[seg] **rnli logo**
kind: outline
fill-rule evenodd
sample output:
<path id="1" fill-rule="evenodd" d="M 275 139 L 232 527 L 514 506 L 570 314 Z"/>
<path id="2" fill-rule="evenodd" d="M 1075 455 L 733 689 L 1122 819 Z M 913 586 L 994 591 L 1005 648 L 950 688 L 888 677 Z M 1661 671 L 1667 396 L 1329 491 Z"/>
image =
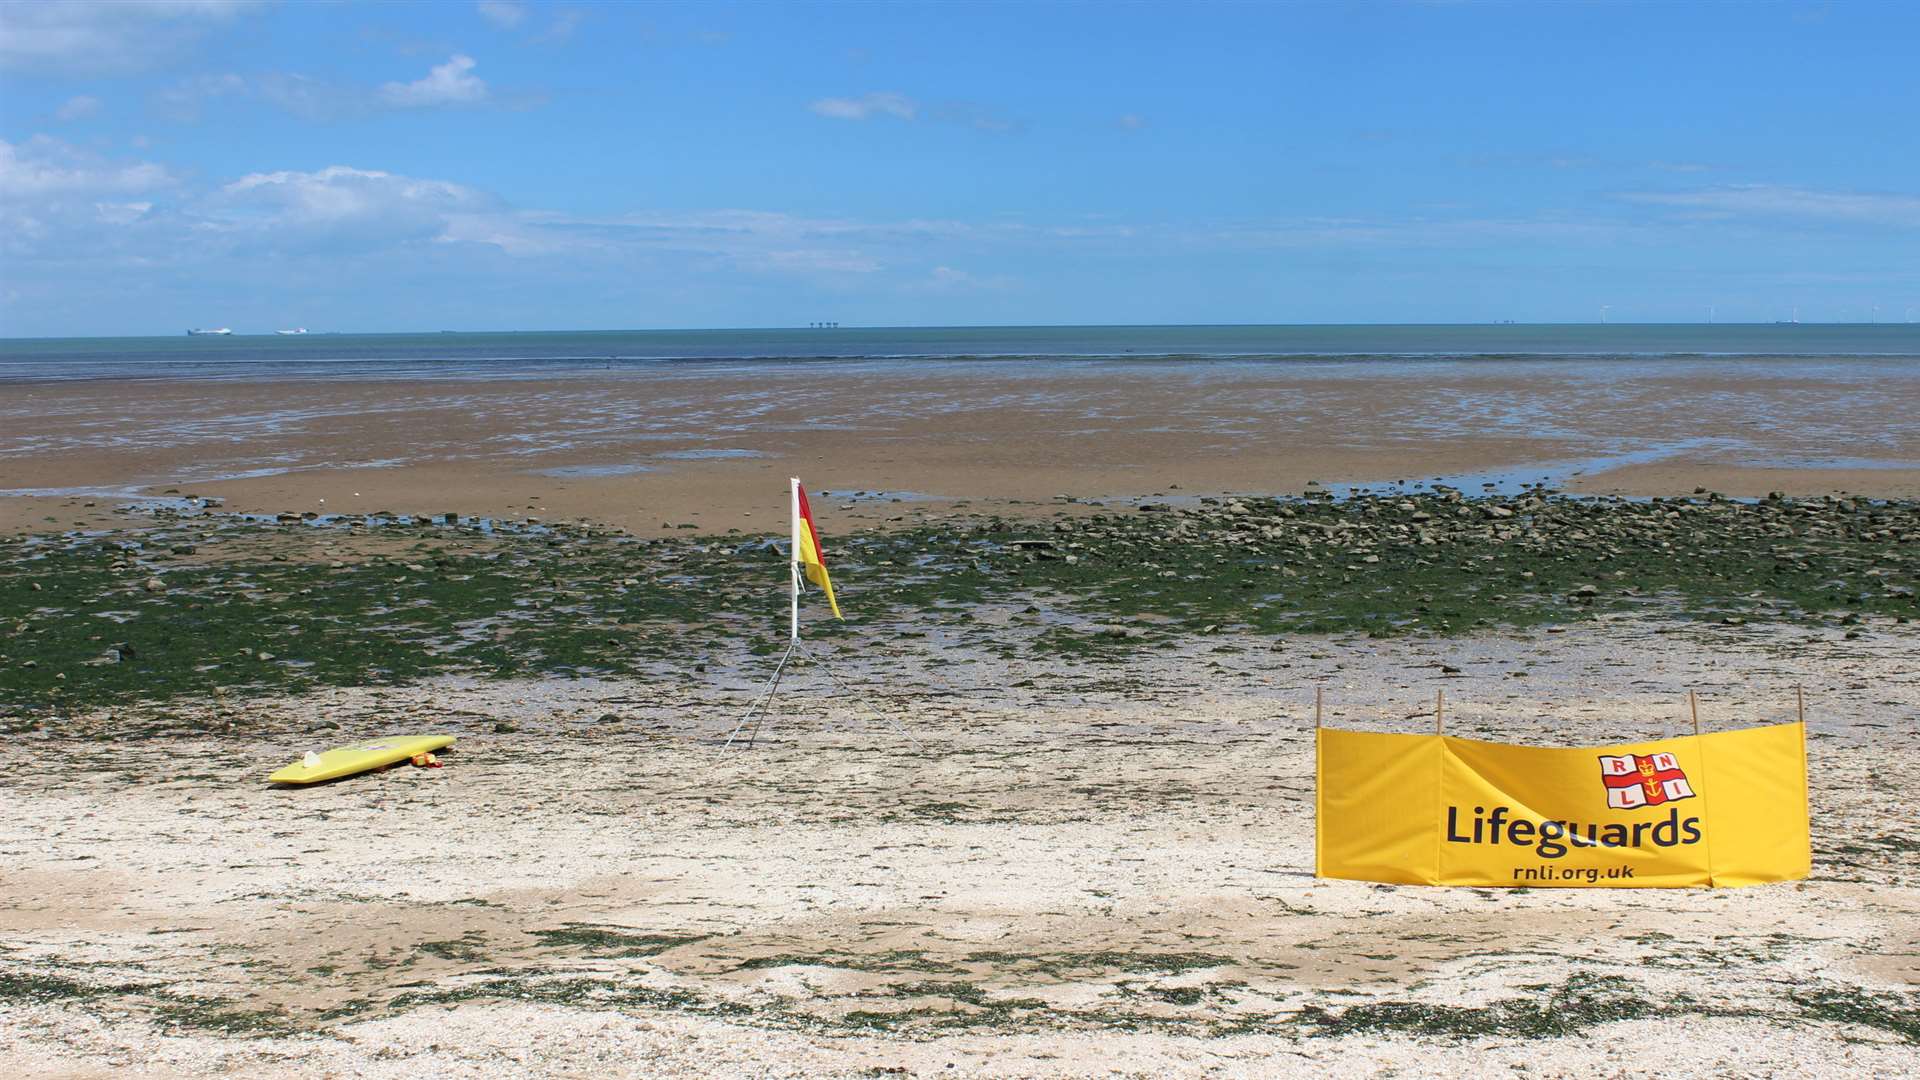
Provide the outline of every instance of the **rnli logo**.
<path id="1" fill-rule="evenodd" d="M 1649 755 L 1600 755 L 1599 760 L 1609 808 L 1629 810 L 1691 798 L 1696 796 L 1674 754 L 1666 751 Z"/>

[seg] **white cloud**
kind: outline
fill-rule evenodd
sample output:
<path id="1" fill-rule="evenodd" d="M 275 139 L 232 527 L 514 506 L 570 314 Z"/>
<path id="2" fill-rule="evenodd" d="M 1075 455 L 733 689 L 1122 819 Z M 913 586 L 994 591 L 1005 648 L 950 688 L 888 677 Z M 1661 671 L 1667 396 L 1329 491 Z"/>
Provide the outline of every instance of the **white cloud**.
<path id="1" fill-rule="evenodd" d="M 198 119 L 205 104 L 216 99 L 249 93 L 249 84 L 239 75 L 229 73 L 216 75 L 198 75 L 155 91 L 149 99 L 150 108 L 164 118 L 178 122 L 191 122 Z"/>
<path id="2" fill-rule="evenodd" d="M 37 276 L 27 268 L 41 266 L 40 260 L 80 260 L 113 247 L 129 225 L 142 217 L 155 203 L 149 196 L 172 195 L 181 182 L 165 167 L 153 162 L 110 160 L 84 148 L 42 134 L 16 144 L 0 139 L 0 250 L 19 279 Z"/>
<path id="3" fill-rule="evenodd" d="M 908 279 L 901 283 L 904 291 L 923 294 L 955 294 L 1002 290 L 1014 287 L 1016 283 L 1013 278 L 1002 276 L 983 277 L 967 271 L 943 265 L 936 265 L 922 277 Z"/>
<path id="4" fill-rule="evenodd" d="M 561 12 L 543 32 L 533 38 L 536 42 L 558 44 L 568 41 L 586 18 L 585 12 L 575 9 L 570 9 Z"/>
<path id="5" fill-rule="evenodd" d="M 501 29 L 512 29 L 519 26 L 525 18 L 526 10 L 522 4 L 508 0 L 480 0 L 476 5 L 478 13 L 484 20 Z"/>
<path id="6" fill-rule="evenodd" d="M 165 118 L 182 123 L 196 122 L 207 104 L 224 97 L 265 103 L 307 120 L 330 121 L 383 109 L 423 108 L 447 105 L 530 104 L 526 102 L 497 102 L 489 86 L 472 72 L 476 62 L 466 55 L 456 55 L 412 83 L 390 82 L 378 88 L 337 82 L 293 72 L 271 72 L 246 77 L 234 73 L 199 75 L 156 91 L 149 100 L 154 111 Z"/>
<path id="7" fill-rule="evenodd" d="M 92 118 L 101 112 L 103 104 L 99 98 L 89 95 L 78 95 L 70 99 L 57 108 L 54 115 L 57 120 L 64 122 L 70 122 Z"/>
<path id="8" fill-rule="evenodd" d="M 1710 218 L 1767 217 L 1904 227 L 1920 227 L 1920 196 L 1897 194 L 1830 191 L 1771 185 L 1742 185 L 1683 192 L 1641 192 L 1622 195 L 1627 201 L 1689 210 Z"/>
<path id="9" fill-rule="evenodd" d="M 428 75 L 411 83 L 390 82 L 381 87 L 381 97 L 387 104 L 399 107 L 428 107 L 479 103 L 488 99 L 487 83 L 471 73 L 477 64 L 472 58 L 463 54 L 455 54 L 444 64 L 433 67 Z"/>
<path id="10" fill-rule="evenodd" d="M 277 246 L 382 248 L 405 242 L 445 240 L 456 216 L 494 210 L 494 200 L 475 189 L 446 181 L 413 178 L 381 171 L 337 165 L 309 172 L 287 170 L 246 175 L 212 192 L 196 209 L 210 226 Z"/>
<path id="11" fill-rule="evenodd" d="M 150 201 L 136 201 L 134 202 L 99 202 L 94 204 L 99 220 L 107 224 L 122 225 L 130 224 L 145 216 L 155 205 Z"/>
<path id="12" fill-rule="evenodd" d="M 821 98 L 810 103 L 809 109 L 818 115 L 836 119 L 861 121 L 877 116 L 889 116 L 910 121 L 918 115 L 919 105 L 912 99 L 897 92 L 871 92 L 856 98 Z"/>
<path id="13" fill-rule="evenodd" d="M 970 102 L 958 101 L 925 105 L 904 94 L 891 91 L 875 91 L 856 97 L 832 97 L 815 99 L 807 107 L 817 115 L 838 120 L 863 121 L 879 117 L 889 117 L 905 121 L 927 120 L 964 126 L 993 133 L 1005 133 L 1019 130 L 1020 125 L 986 106 Z"/>
<path id="14" fill-rule="evenodd" d="M 204 34 L 246 12 L 263 7 L 262 0 L 145 0 L 137 3 L 78 0 L 8 0 L 0 5 L 0 67 L 92 73 L 143 69 L 168 60 L 193 45 Z"/>
<path id="15" fill-rule="evenodd" d="M 16 203 L 27 200 L 58 200 L 70 197 L 122 193 L 141 193 L 171 186 L 177 181 L 165 167 L 149 162 L 126 164 L 109 161 L 64 141 L 44 136 L 35 136 L 20 145 L 0 140 L 0 200 Z"/>
<path id="16" fill-rule="evenodd" d="M 484 274 L 508 274 L 511 262 L 546 260 L 565 273 L 659 276 L 676 281 L 769 279 L 839 288 L 857 277 L 898 296 L 998 295 L 1020 287 L 1003 273 L 1010 260 L 1069 252 L 1085 258 L 1175 256 L 1223 252 L 1375 252 L 1393 250 L 1477 250 L 1490 243 L 1554 246 L 1613 242 L 1634 235 L 1630 227 L 1607 223 L 1521 219 L 1286 219 L 1185 223 L 918 219 L 890 220 L 806 216 L 742 209 L 632 213 L 590 216 L 515 206 L 468 184 L 340 164 L 314 170 L 261 170 L 215 185 L 189 183 L 155 162 L 106 159 L 59 140 L 40 137 L 18 145 L 0 143 L 0 251 L 34 278 L 61 272 L 82 281 L 94 270 L 148 276 L 163 268 L 178 269 L 183 279 L 297 265 L 303 274 L 356 273 L 351 267 L 465 267 Z"/>

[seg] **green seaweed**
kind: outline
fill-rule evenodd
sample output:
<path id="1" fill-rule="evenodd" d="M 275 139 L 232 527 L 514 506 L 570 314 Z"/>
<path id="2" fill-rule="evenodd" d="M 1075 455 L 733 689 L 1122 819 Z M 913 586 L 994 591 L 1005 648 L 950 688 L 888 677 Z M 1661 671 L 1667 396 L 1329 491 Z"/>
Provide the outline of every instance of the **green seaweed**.
<path id="1" fill-rule="evenodd" d="M 576 948 L 597 956 L 622 957 L 640 957 L 651 956 L 688 944 L 704 940 L 711 935 L 699 934 L 686 935 L 638 934 L 619 929 L 587 924 L 568 923 L 564 927 L 532 931 L 541 946 L 552 948 Z"/>
<path id="2" fill-rule="evenodd" d="M 1214 633 L 1245 639 L 1338 633 L 1458 635 L 1498 627 L 1522 629 L 1630 613 L 1717 634 L 1773 623 L 1854 631 L 1864 620 L 1920 617 L 1920 502 L 1810 501 L 1475 499 L 1444 493 L 1328 500 L 1251 498 L 1153 513 L 1112 513 L 1021 522 L 977 517 L 847 536 L 836 544 L 836 579 L 847 621 L 818 621 L 810 632 L 825 639 L 882 629 L 897 636 L 938 633 L 1003 656 L 1042 656 L 1099 667 Z M 15 733 L 63 723 L 71 710 L 211 697 L 235 706 L 249 696 L 339 686 L 402 684 L 445 672 L 497 677 L 698 673 L 710 662 L 739 665 L 779 647 L 782 614 L 764 600 L 785 569 L 774 537 L 675 535 L 649 540 L 591 527 L 495 528 L 369 519 L 346 524 L 275 525 L 232 516 L 160 517 L 100 535 L 50 534 L 0 538 L 0 727 Z M 344 540 L 384 548 L 335 565 L 332 556 Z M 156 737 L 179 729 L 153 716 L 122 737 Z M 1019 610 L 998 624 L 975 618 L 985 606 Z M 222 723 L 243 726 L 244 709 L 231 707 Z"/>

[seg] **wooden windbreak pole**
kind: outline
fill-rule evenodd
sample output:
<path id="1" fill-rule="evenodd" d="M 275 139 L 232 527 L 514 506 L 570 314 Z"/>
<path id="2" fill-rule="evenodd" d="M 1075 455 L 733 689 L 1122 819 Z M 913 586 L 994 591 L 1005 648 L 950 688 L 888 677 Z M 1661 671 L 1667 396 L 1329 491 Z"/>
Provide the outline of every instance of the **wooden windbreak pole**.
<path id="1" fill-rule="evenodd" d="M 1444 689 L 1437 689 L 1435 705 L 1435 734 L 1440 735 L 1444 734 Z"/>
<path id="2" fill-rule="evenodd" d="M 1694 690 L 1689 690 L 1688 697 L 1694 734 L 1698 737 L 1701 733 L 1697 702 L 1697 695 Z"/>
<path id="3" fill-rule="evenodd" d="M 1803 725 L 1805 722 L 1804 695 L 1803 686 L 1796 685 L 1795 689 L 1796 699 L 1796 711 L 1797 721 Z"/>
<path id="4" fill-rule="evenodd" d="M 1323 715 L 1323 686 L 1317 684 L 1315 688 L 1314 719 L 1314 724 L 1316 731 L 1322 727 Z"/>

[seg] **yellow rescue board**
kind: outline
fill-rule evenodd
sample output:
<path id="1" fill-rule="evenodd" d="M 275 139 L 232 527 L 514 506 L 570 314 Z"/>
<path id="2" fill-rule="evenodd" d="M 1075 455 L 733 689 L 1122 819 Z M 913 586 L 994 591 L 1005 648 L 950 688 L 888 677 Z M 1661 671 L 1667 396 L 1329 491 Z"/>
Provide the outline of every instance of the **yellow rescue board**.
<path id="1" fill-rule="evenodd" d="M 426 735 L 422 736 L 389 736 L 305 756 L 268 776 L 270 782 L 289 784 L 309 784 L 352 775 L 410 759 L 414 756 L 447 747 L 455 742 L 455 737 L 447 735 Z"/>

